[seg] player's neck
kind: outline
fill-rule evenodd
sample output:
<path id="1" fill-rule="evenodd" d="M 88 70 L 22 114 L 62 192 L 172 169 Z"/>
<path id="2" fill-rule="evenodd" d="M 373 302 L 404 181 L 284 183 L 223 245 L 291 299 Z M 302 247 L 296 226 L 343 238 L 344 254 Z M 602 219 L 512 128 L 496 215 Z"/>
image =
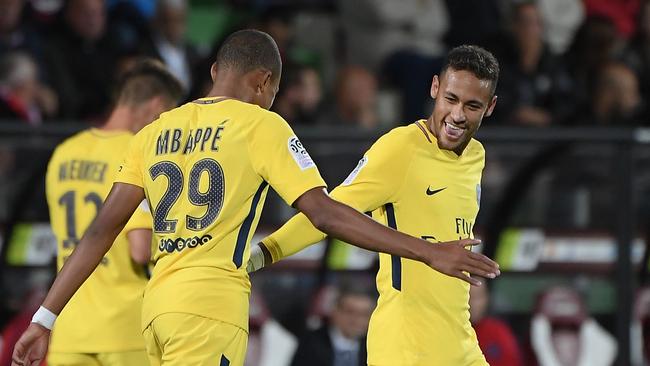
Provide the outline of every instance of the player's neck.
<path id="1" fill-rule="evenodd" d="M 434 121 L 433 119 L 433 115 L 431 115 L 426 121 L 425 125 L 429 132 L 438 140 L 439 138 L 433 125 Z M 468 141 L 463 144 L 457 148 L 453 150 L 447 150 L 454 152 L 457 156 L 461 156 L 465 149 L 469 143 L 469 141 Z"/>
<path id="2" fill-rule="evenodd" d="M 127 107 L 118 105 L 113 110 L 107 121 L 100 128 L 101 130 L 114 131 L 131 131 L 131 121 L 133 117 L 131 109 Z"/>
<path id="3" fill-rule="evenodd" d="M 234 73 L 222 73 L 218 74 L 210 91 L 206 97 L 210 98 L 213 97 L 226 97 L 239 100 L 250 104 L 252 101 L 251 97 L 246 92 L 243 86 L 244 82 L 241 76 Z"/>

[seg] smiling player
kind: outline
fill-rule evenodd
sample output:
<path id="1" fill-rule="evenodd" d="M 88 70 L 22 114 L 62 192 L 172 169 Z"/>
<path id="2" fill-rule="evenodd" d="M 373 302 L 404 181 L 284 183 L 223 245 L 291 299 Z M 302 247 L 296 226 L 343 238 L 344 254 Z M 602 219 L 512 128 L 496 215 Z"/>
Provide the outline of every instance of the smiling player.
<path id="1" fill-rule="evenodd" d="M 491 115 L 496 103 L 495 91 L 499 69 L 497 61 L 488 51 L 475 46 L 462 46 L 451 50 L 440 74 L 433 77 L 430 96 L 436 101 L 433 113 L 428 119 L 392 130 L 375 143 L 344 182 L 332 192 L 331 197 L 362 212 L 371 212 L 374 219 L 402 232 L 437 243 L 474 237 L 472 231 L 479 208 L 481 175 L 484 165 L 484 148 L 473 138 L 484 117 Z M 380 253 L 380 268 L 377 277 L 377 285 L 380 295 L 377 307 L 371 319 L 368 337 L 368 364 L 377 366 L 428 365 L 487 366 L 469 319 L 469 283 L 479 284 L 479 280 L 464 278 L 466 282 L 434 270 L 418 262 Z M 325 235 L 314 228 L 303 215 L 299 214 L 253 249 L 250 269 L 281 259 L 323 239 Z M 442 243 L 435 246 L 445 247 L 454 244 Z"/>

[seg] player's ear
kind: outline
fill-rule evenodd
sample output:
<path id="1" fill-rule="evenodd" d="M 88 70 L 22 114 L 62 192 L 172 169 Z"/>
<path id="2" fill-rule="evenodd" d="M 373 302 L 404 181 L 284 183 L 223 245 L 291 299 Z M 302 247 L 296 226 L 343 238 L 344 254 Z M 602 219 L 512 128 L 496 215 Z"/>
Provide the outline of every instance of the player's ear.
<path id="1" fill-rule="evenodd" d="M 212 81 L 214 82 L 216 80 L 217 70 L 217 64 L 215 61 L 211 66 L 211 71 L 210 69 Z"/>
<path id="2" fill-rule="evenodd" d="M 432 99 L 436 99 L 437 94 L 439 89 L 440 84 L 438 75 L 434 75 L 432 81 L 430 93 Z"/>
<path id="3" fill-rule="evenodd" d="M 271 88 L 272 86 L 272 72 L 268 70 L 261 69 L 259 70 L 258 81 L 258 85 L 256 89 L 256 93 L 258 94 L 262 94 L 267 88 Z"/>
<path id="4" fill-rule="evenodd" d="M 488 117 L 491 115 L 495 107 L 497 100 L 497 95 L 493 96 L 491 101 L 486 111 L 485 116 Z"/>

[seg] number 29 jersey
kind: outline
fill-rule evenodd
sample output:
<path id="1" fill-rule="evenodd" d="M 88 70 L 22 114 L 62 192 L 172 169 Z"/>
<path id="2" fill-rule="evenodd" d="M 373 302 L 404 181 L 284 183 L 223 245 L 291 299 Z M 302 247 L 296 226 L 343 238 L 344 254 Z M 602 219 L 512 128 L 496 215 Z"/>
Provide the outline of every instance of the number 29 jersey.
<path id="1" fill-rule="evenodd" d="M 151 218 L 150 213 L 138 208 L 97 268 L 71 299 L 59 316 L 53 330 L 50 351 L 72 353 L 98 353 L 143 350 L 145 346 L 138 324 L 140 320 L 142 297 L 147 280 L 144 269 L 135 265 L 130 256 L 129 245 L 126 234 L 130 229 L 151 229 Z M 49 209 L 51 226 L 57 240 L 57 266 L 60 271 L 68 256 L 72 253 L 81 237 L 99 210 L 112 185 L 114 177 L 133 136 L 132 132 L 89 129 L 72 136 L 57 147 L 48 165 L 46 177 L 46 193 Z"/>
<path id="2" fill-rule="evenodd" d="M 249 242 L 258 223 L 269 185 L 290 205 L 307 190 L 326 186 L 315 165 L 287 123 L 278 115 L 251 104 L 232 99 L 216 98 L 203 98 L 162 114 L 160 118 L 137 134 L 132 143 L 116 181 L 142 187 L 153 211 L 153 255 L 155 263 L 151 279 L 145 291 L 142 320 L 143 329 L 158 315 L 174 312 L 189 313 L 229 323 L 247 330 L 250 283 L 245 267 L 249 257 Z"/>

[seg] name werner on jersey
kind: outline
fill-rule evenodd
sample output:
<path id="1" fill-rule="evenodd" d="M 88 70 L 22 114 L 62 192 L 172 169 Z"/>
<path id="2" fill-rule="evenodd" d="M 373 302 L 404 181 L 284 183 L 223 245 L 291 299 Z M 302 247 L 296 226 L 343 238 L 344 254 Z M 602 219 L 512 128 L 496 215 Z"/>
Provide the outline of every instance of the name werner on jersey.
<path id="1" fill-rule="evenodd" d="M 59 176 L 58 174 L 59 181 L 74 180 L 86 181 L 99 183 L 103 183 L 106 177 L 106 173 L 108 170 L 108 163 L 100 161 L 72 160 L 69 160 L 61 163 L 59 167 Z"/>

